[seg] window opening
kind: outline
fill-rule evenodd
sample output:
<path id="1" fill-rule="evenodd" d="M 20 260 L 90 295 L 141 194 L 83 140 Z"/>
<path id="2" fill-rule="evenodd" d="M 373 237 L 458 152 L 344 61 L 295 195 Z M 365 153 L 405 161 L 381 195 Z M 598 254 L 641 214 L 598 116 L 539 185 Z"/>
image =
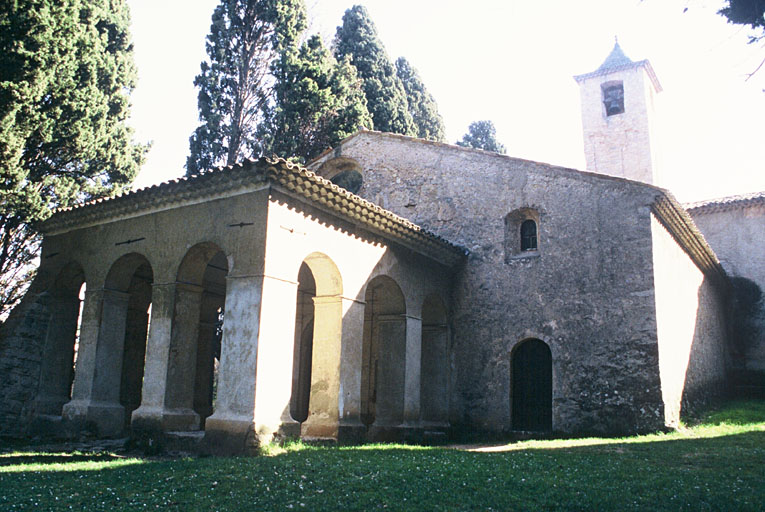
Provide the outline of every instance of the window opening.
<path id="1" fill-rule="evenodd" d="M 603 101 L 606 111 L 606 115 L 610 116 L 624 113 L 624 94 L 623 85 L 620 81 L 619 83 L 605 84 L 602 87 L 603 97 Z"/>
<path id="2" fill-rule="evenodd" d="M 529 219 L 524 221 L 521 225 L 521 251 L 531 251 L 537 249 L 537 227 L 534 220 Z"/>

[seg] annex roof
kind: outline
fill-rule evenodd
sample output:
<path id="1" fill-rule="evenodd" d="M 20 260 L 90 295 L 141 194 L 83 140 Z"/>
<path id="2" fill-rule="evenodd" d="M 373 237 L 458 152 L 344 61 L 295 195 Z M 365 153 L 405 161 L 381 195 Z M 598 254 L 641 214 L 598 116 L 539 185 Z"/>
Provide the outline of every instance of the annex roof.
<path id="1" fill-rule="evenodd" d="M 756 206 L 765 206 L 765 191 L 746 194 L 730 196 L 708 200 L 689 203 L 684 205 L 691 215 L 698 214 L 703 214 L 736 209 L 750 208 Z"/>
<path id="2" fill-rule="evenodd" d="M 184 177 L 110 198 L 102 198 L 55 211 L 51 217 L 38 225 L 38 229 L 45 234 L 53 234 L 159 210 L 178 207 L 228 195 L 255 190 L 267 185 L 275 186 L 322 209 L 327 210 L 386 238 L 450 266 L 457 264 L 466 254 L 466 250 L 431 232 L 336 185 L 301 166 L 294 165 L 281 158 L 264 158 L 253 161 L 248 161 L 232 166 L 210 170 L 188 177 Z"/>

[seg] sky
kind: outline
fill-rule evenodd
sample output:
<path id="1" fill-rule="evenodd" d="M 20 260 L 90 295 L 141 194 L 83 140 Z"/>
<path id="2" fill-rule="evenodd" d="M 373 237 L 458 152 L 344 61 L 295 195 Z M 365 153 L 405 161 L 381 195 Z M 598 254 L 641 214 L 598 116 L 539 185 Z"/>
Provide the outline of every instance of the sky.
<path id="1" fill-rule="evenodd" d="M 664 184 L 683 202 L 765 190 L 765 69 L 746 80 L 765 57 L 765 46 L 747 44 L 749 29 L 728 24 L 717 12 L 722 0 L 549 0 L 544 2 L 503 0 L 365 0 L 366 7 L 392 60 L 404 55 L 419 72 L 445 120 L 448 143 L 459 140 L 474 120 L 490 119 L 511 156 L 585 170 L 579 92 L 574 76 L 595 70 L 611 51 L 616 35 L 625 54 L 633 60 L 649 59 L 664 90 L 657 97 L 656 114 Z M 134 186 L 140 188 L 183 176 L 189 137 L 198 124 L 197 92 L 192 83 L 205 56 L 204 44 L 216 0 L 129 0 L 139 82 L 132 95 L 132 119 L 136 140 L 153 144 Z M 329 44 L 345 10 L 356 3 L 351 0 L 307 0 L 311 32 L 321 34 Z"/>

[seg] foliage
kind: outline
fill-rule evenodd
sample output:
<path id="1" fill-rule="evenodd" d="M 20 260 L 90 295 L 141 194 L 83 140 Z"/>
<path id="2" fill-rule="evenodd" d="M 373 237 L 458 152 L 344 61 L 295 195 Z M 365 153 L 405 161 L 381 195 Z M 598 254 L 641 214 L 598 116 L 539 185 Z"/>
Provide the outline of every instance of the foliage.
<path id="1" fill-rule="evenodd" d="M 462 140 L 455 143 L 460 146 L 469 147 L 505 154 L 507 149 L 496 139 L 496 131 L 493 123 L 489 120 L 483 120 L 471 123 L 467 133 L 463 136 Z"/>
<path id="2" fill-rule="evenodd" d="M 618 439 L 602 438 L 521 442 L 504 446 L 466 446 L 459 449 L 396 445 L 372 445 L 340 448 L 297 445 L 266 451 L 273 455 L 253 458 L 143 459 L 95 454 L 88 461 L 80 455 L 16 451 L 0 455 L 0 510 L 125 510 L 174 507 L 180 510 L 438 510 L 643 510 L 647 511 L 710 510 L 760 510 L 765 499 L 765 488 L 762 484 L 762 467 L 765 462 L 765 404 L 761 402 L 738 403 L 709 416 L 708 420 L 687 430 Z"/>
<path id="3" fill-rule="evenodd" d="M 190 137 L 190 154 L 186 161 L 187 176 L 222 164 L 229 165 L 260 154 L 262 150 L 256 135 L 272 93 L 273 78 L 270 72 L 271 64 L 281 50 L 292 45 L 305 27 L 306 21 L 304 0 L 222 0 L 212 15 L 212 23 L 206 46 L 208 60 L 201 63 L 201 71 L 193 83 L 199 88 L 198 103 L 200 125 Z"/>
<path id="4" fill-rule="evenodd" d="M 0 177 L 0 317 L 19 299 L 30 277 L 31 264 L 40 243 L 32 224 L 49 216 L 54 208 L 67 206 L 76 201 L 117 193 L 127 187 L 139 170 L 146 148 L 132 142 L 132 130 L 125 124 L 129 113 L 128 95 L 135 85 L 136 76 L 129 32 L 129 14 L 126 2 L 119 0 L 18 0 L 3 3 L 0 15 Z"/>
<path id="5" fill-rule="evenodd" d="M 729 23 L 749 26 L 755 31 L 754 35 L 750 36 L 750 42 L 755 42 L 765 37 L 765 0 L 727 0 L 725 6 L 718 13 L 727 18 Z"/>
<path id="6" fill-rule="evenodd" d="M 371 113 L 375 130 L 406 135 L 416 135 L 417 129 L 408 110 L 406 93 L 396 73 L 395 67 L 388 57 L 369 14 L 363 6 L 357 5 L 345 11 L 342 25 L 337 29 L 334 45 L 335 56 L 339 61 L 348 56 L 363 82 L 363 87 L 367 101 L 367 107 Z"/>
<path id="7" fill-rule="evenodd" d="M 433 97 L 427 90 L 419 74 L 403 56 L 396 60 L 396 69 L 397 75 L 403 86 L 407 97 L 408 110 L 416 127 L 416 133 L 418 137 L 441 142 L 445 141 L 445 128 L 443 120 L 438 111 L 437 105 Z"/>
<path id="8" fill-rule="evenodd" d="M 260 137 L 267 152 L 293 158 L 301 164 L 316 156 L 325 149 L 333 146 L 362 127 L 371 128 L 371 118 L 366 106 L 366 100 L 355 70 L 347 57 L 338 62 L 324 46 L 319 36 L 312 36 L 298 49 L 285 49 L 273 66 L 273 73 L 275 77 L 273 105 L 267 109 L 266 119 L 260 130 Z"/>

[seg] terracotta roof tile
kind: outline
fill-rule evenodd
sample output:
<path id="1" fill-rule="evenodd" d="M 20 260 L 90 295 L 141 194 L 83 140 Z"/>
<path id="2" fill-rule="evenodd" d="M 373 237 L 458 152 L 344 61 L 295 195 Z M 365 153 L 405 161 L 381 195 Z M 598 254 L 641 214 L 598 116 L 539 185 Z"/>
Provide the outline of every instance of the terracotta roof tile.
<path id="1" fill-rule="evenodd" d="M 687 203 L 684 206 L 692 215 L 739 209 L 747 208 L 760 205 L 765 205 L 765 191 L 724 197 L 709 200 Z"/>

